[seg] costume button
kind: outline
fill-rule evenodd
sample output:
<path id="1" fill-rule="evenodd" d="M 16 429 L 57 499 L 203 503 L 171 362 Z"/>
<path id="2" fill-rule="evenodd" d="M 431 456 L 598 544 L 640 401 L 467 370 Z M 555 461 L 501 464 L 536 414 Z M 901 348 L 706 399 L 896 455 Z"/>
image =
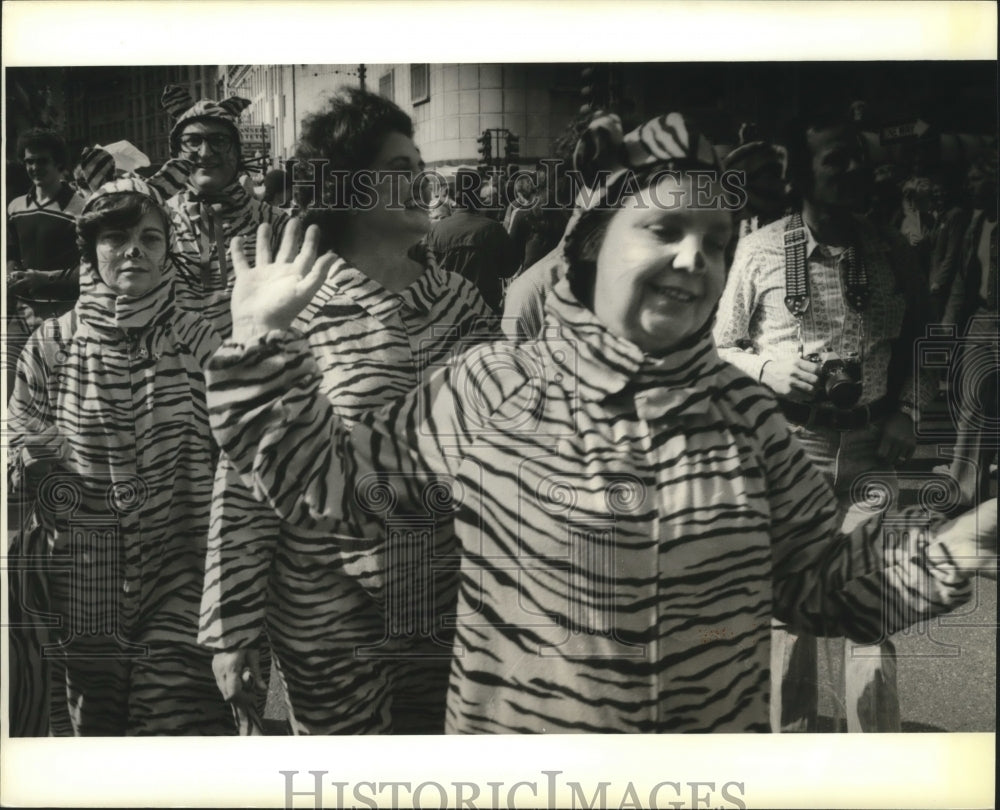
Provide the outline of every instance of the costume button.
<path id="1" fill-rule="evenodd" d="M 132 586 L 130 582 L 125 582 L 122 587 L 122 591 L 126 594 L 130 594 L 132 590 Z"/>

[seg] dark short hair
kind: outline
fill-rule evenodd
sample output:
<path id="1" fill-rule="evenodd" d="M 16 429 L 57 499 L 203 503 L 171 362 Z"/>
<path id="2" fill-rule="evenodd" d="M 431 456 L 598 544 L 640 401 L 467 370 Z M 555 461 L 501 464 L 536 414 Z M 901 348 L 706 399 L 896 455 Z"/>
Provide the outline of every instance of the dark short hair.
<path id="1" fill-rule="evenodd" d="M 379 95 L 355 88 L 347 88 L 333 95 L 325 109 L 307 116 L 302 122 L 300 138 L 296 149 L 295 160 L 305 162 L 315 159 L 327 161 L 325 171 L 351 174 L 370 168 L 388 135 L 395 132 L 412 139 L 414 130 L 411 118 L 392 102 Z M 322 249 L 335 249 L 342 234 L 348 211 L 340 207 L 325 207 L 325 201 L 315 201 L 316 207 L 306 211 L 306 224 L 314 223 L 320 225 Z M 298 187 L 295 198 L 304 210 L 313 202 L 311 188 Z M 340 181 L 329 181 L 327 191 L 341 202 L 346 199 L 345 188 L 332 188 L 334 182 L 344 182 L 342 173 Z"/>
<path id="2" fill-rule="evenodd" d="M 286 183 L 286 172 L 281 169 L 275 169 L 268 172 L 263 179 L 263 201 L 270 204 L 285 191 Z"/>
<path id="3" fill-rule="evenodd" d="M 786 121 L 783 127 L 782 141 L 787 151 L 787 167 L 786 174 L 794 194 L 800 198 L 811 190 L 813 181 L 812 162 L 813 155 L 808 140 L 809 131 L 817 132 L 825 130 L 846 129 L 860 133 L 857 124 L 852 118 L 848 107 L 834 100 L 828 103 L 818 103 L 807 105 L 794 117 Z"/>
<path id="4" fill-rule="evenodd" d="M 161 217 L 168 243 L 171 231 L 170 219 L 166 212 L 152 198 L 136 192 L 130 191 L 104 195 L 95 201 L 76 221 L 77 237 L 77 244 L 83 259 L 92 264 L 96 264 L 96 240 L 101 230 L 108 228 L 130 228 L 138 224 L 148 212 L 155 211 Z"/>
<path id="5" fill-rule="evenodd" d="M 16 146 L 18 159 L 23 161 L 26 150 L 39 151 L 47 151 L 51 156 L 58 169 L 65 169 L 68 164 L 68 151 L 66 141 L 54 130 L 39 128 L 33 128 L 21 133 L 18 137 Z"/>

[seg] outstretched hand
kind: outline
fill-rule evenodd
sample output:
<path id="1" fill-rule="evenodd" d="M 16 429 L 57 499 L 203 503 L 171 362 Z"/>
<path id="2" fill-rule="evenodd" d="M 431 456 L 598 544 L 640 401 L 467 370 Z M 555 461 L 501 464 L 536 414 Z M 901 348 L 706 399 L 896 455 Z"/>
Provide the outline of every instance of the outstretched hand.
<path id="1" fill-rule="evenodd" d="M 256 265 L 251 267 L 244 254 L 242 237 L 235 237 L 231 243 L 231 256 L 236 275 L 231 304 L 234 341 L 247 344 L 273 330 L 286 330 L 324 283 L 331 267 L 338 257 L 331 252 L 317 258 L 318 226 L 311 225 L 299 247 L 301 223 L 293 218 L 285 227 L 277 256 L 272 263 L 270 248 L 271 226 L 265 223 L 258 227 L 256 241 Z"/>
<path id="2" fill-rule="evenodd" d="M 218 688 L 226 701 L 231 701 L 239 697 L 247 686 L 251 684 L 257 689 L 261 689 L 264 682 L 260 667 L 260 652 L 255 648 L 245 648 L 232 651 L 218 653 L 213 656 L 212 666 Z M 249 672 L 249 677 L 245 677 L 245 672 Z"/>
<path id="3" fill-rule="evenodd" d="M 993 579 L 997 578 L 997 516 L 998 502 L 995 498 L 986 501 L 939 528 L 936 533 L 936 538 L 944 547 L 946 554 L 959 570 L 966 574 L 979 573 Z M 939 557 L 941 552 L 932 555 L 932 559 Z"/>

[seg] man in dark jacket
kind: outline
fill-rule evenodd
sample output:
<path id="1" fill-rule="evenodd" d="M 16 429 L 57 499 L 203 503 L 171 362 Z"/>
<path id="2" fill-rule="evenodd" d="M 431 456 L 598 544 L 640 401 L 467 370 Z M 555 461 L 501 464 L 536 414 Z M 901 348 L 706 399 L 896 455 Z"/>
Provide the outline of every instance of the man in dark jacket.
<path id="1" fill-rule="evenodd" d="M 459 273 L 474 283 L 487 304 L 499 312 L 502 306 L 503 280 L 512 276 L 521 264 L 513 242 L 501 223 L 484 215 L 477 206 L 478 200 L 469 193 L 451 202 L 453 215 L 434 223 L 426 239 L 427 249 L 435 261 L 447 270 Z"/>

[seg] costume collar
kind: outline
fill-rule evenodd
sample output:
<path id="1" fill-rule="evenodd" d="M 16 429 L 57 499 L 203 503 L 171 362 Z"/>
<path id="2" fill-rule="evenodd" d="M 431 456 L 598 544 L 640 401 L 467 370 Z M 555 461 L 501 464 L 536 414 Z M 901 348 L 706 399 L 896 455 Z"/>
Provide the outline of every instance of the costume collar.
<path id="1" fill-rule="evenodd" d="M 546 329 L 544 338 L 554 357 L 567 357 L 567 365 L 575 363 L 576 369 L 568 369 L 586 399 L 601 401 L 624 395 L 633 396 L 638 414 L 647 419 L 706 412 L 714 394 L 712 381 L 722 362 L 718 357 L 711 331 L 711 320 L 695 335 L 663 357 L 650 357 L 633 343 L 612 333 L 591 311 L 576 299 L 566 278 L 562 277 L 555 284 L 552 295 L 546 298 Z"/>
<path id="2" fill-rule="evenodd" d="M 173 295 L 173 264 L 169 261 L 159 284 L 142 296 L 132 297 L 119 295 L 102 280 L 96 267 L 88 262 L 82 262 L 80 270 L 80 294 L 76 308 L 80 321 L 104 337 L 115 340 L 120 339 L 122 332 L 132 332 L 145 329 L 172 320 L 174 312 Z"/>
<path id="3" fill-rule="evenodd" d="M 345 295 L 367 311 L 370 315 L 383 322 L 403 307 L 418 313 L 425 314 L 430 311 L 431 303 L 439 297 L 441 287 L 447 284 L 447 273 L 426 257 L 424 272 L 411 284 L 399 292 L 392 292 L 360 270 L 342 258 L 331 268 L 328 278 L 317 295 L 320 303 L 324 303 L 336 294 Z"/>
<path id="4" fill-rule="evenodd" d="M 201 206 L 209 206 L 224 216 L 244 209 L 250 203 L 251 197 L 236 177 L 233 181 L 218 192 L 210 193 L 204 193 L 189 184 L 183 193 L 186 206 L 194 216 L 198 216 Z"/>

